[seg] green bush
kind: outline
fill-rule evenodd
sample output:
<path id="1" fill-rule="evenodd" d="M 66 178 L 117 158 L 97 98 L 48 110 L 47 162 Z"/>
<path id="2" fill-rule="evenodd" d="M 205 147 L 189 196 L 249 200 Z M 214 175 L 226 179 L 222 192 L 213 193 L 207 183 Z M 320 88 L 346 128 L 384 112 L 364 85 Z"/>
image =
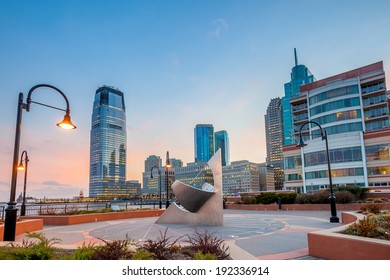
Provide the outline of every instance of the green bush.
<path id="1" fill-rule="evenodd" d="M 83 244 L 80 248 L 79 246 L 75 251 L 73 251 L 71 258 L 73 260 L 92 260 L 96 250 L 96 248 L 93 244 L 89 244 L 87 245 Z"/>
<path id="2" fill-rule="evenodd" d="M 295 193 L 281 193 L 277 195 L 281 198 L 281 203 L 284 204 L 294 204 L 295 202 L 295 198 L 296 200 L 297 194 Z"/>
<path id="3" fill-rule="evenodd" d="M 204 254 L 201 250 L 197 251 L 194 257 L 194 260 L 218 260 L 218 258 L 214 255 L 208 252 Z"/>
<path id="4" fill-rule="evenodd" d="M 133 254 L 132 259 L 133 260 L 153 260 L 155 259 L 154 254 L 150 252 L 145 249 L 141 248 L 140 248 Z"/>
<path id="5" fill-rule="evenodd" d="M 118 240 L 108 241 L 102 240 L 105 244 L 97 247 L 93 255 L 93 259 L 96 260 L 126 260 L 131 259 L 133 252 L 129 249 L 130 241 L 128 240 Z"/>
<path id="6" fill-rule="evenodd" d="M 278 194 L 277 193 L 269 192 L 265 192 L 258 195 L 256 195 L 255 198 L 256 204 L 269 204 L 276 203 L 278 198 Z"/>
<path id="7" fill-rule="evenodd" d="M 309 193 L 301 193 L 296 196 L 295 203 L 300 204 L 307 204 L 311 203 L 311 194 Z"/>
<path id="8" fill-rule="evenodd" d="M 241 203 L 244 204 L 255 204 L 256 202 L 255 196 L 251 195 L 242 195 L 241 198 Z"/>

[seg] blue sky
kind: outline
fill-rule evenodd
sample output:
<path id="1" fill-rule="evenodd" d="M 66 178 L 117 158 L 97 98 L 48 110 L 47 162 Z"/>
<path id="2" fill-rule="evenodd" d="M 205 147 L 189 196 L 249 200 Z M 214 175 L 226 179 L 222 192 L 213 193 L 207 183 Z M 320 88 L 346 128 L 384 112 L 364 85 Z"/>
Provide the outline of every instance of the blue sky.
<path id="1" fill-rule="evenodd" d="M 96 89 L 103 84 L 117 86 L 126 95 L 128 139 L 128 179 L 141 179 L 144 161 L 151 153 L 164 157 L 168 149 L 171 156 L 182 159 L 185 163 L 193 161 L 193 129 L 197 123 L 212 123 L 216 130 L 227 130 L 230 137 L 231 160 L 265 161 L 264 113 L 271 98 L 283 95 L 283 84 L 289 81 L 291 69 L 294 63 L 293 48 L 297 47 L 299 63 L 307 65 L 318 80 L 323 78 L 379 61 L 383 60 L 386 71 L 390 74 L 390 1 L 247 1 L 134 1 L 58 1 L 0 1 L 0 98 L 1 133 L 0 138 L 0 201 L 8 201 L 15 125 L 17 96 L 19 92 L 27 93 L 37 83 L 49 83 L 61 89 L 69 97 L 72 119 L 79 129 L 69 132 L 59 131 L 55 126 L 62 113 L 32 104 L 31 113 L 23 112 L 22 149 L 28 150 L 31 160 L 29 168 L 29 187 L 33 196 L 70 197 L 82 189 L 88 194 L 89 150 L 89 134 L 93 100 Z M 57 106 L 64 106 L 61 96 L 42 90 L 34 94 L 34 100 Z"/>

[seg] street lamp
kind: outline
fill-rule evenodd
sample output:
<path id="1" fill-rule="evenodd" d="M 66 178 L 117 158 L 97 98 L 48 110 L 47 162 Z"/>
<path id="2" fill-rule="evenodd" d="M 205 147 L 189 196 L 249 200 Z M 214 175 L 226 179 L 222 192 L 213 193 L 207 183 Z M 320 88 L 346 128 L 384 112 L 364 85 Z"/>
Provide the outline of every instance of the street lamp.
<path id="1" fill-rule="evenodd" d="M 159 180 L 158 186 L 159 190 L 159 209 L 162 209 L 162 202 L 161 185 L 161 172 L 159 168 L 160 167 L 154 166 L 151 169 L 151 177 L 149 178 L 154 178 L 153 175 L 153 169 L 156 168 L 157 168 L 158 172 Z"/>
<path id="2" fill-rule="evenodd" d="M 21 216 L 25 216 L 26 208 L 26 190 L 27 174 L 29 158 L 28 157 L 27 151 L 24 150 L 21 155 L 20 162 L 17 168 L 17 169 L 23 171 L 24 169 L 24 180 L 23 195 L 23 199 L 21 207 Z M 25 162 L 25 166 L 23 165 L 23 161 Z M 23 157 L 24 154 L 24 159 Z"/>
<path id="3" fill-rule="evenodd" d="M 169 175 L 168 170 L 171 166 L 171 164 L 169 158 L 169 151 L 167 151 L 166 158 L 166 166 L 165 164 L 166 169 L 165 173 L 166 185 L 166 209 L 168 208 L 170 204 L 169 201 Z"/>
<path id="4" fill-rule="evenodd" d="M 308 145 L 304 143 L 302 135 L 302 129 L 305 125 L 310 123 L 314 124 L 318 126 L 320 130 L 322 140 L 325 140 L 326 148 L 326 153 L 328 169 L 328 173 L 330 190 L 330 203 L 331 213 L 330 222 L 333 223 L 337 223 L 339 222 L 339 218 L 337 216 L 337 212 L 336 208 L 335 197 L 333 191 L 332 178 L 329 153 L 328 140 L 326 131 L 323 131 L 322 127 L 317 122 L 313 121 L 305 121 L 307 122 L 303 123 L 300 129 L 300 138 L 299 143 L 296 147 L 303 147 Z"/>
<path id="5" fill-rule="evenodd" d="M 16 231 L 17 209 L 15 200 L 17 179 L 17 171 L 19 154 L 20 140 L 22 121 L 22 113 L 23 109 L 29 112 L 31 103 L 33 103 L 65 112 L 64 120 L 56 124 L 63 129 L 74 129 L 77 127 L 72 124 L 71 120 L 70 115 L 69 103 L 67 98 L 63 92 L 57 88 L 51 85 L 45 84 L 38 84 L 30 89 L 27 96 L 26 103 L 23 102 L 23 93 L 19 93 L 17 112 L 16 128 L 15 133 L 14 153 L 13 157 L 12 174 L 11 183 L 10 200 L 7 204 L 5 210 L 4 233 L 4 241 L 14 241 Z M 66 104 L 66 109 L 62 109 L 45 104 L 37 102 L 31 100 L 31 96 L 35 89 L 41 88 L 43 87 L 52 89 L 58 93 L 62 95 L 65 100 Z"/>

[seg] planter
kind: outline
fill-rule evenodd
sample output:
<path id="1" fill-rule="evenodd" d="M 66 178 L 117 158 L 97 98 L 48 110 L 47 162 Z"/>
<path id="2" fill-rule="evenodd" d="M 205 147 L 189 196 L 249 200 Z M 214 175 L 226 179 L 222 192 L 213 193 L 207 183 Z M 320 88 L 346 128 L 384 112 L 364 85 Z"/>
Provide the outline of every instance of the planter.
<path id="1" fill-rule="evenodd" d="M 339 233 L 349 226 L 345 225 L 340 227 L 308 233 L 308 239 L 309 255 L 316 257 L 333 260 L 390 260 L 390 241 L 371 238 L 361 237 L 343 234 Z M 362 216 L 355 213 L 342 213 L 342 219 L 344 223 L 346 222 L 351 223 Z"/>
<path id="2" fill-rule="evenodd" d="M 140 210 L 138 211 L 128 211 L 120 212 L 100 213 L 86 214 L 76 215 L 47 215 L 29 216 L 26 218 L 33 219 L 42 219 L 44 225 L 57 225 L 61 226 L 78 224 L 96 222 L 111 220 L 124 219 L 134 218 L 155 217 L 160 216 L 165 210 Z"/>
<path id="3" fill-rule="evenodd" d="M 23 234 L 27 232 L 31 232 L 41 230 L 43 229 L 43 220 L 41 219 L 25 219 L 25 220 L 17 222 L 16 227 L 16 236 Z M 0 225 L 0 241 L 3 241 L 4 231 L 4 224 Z"/>

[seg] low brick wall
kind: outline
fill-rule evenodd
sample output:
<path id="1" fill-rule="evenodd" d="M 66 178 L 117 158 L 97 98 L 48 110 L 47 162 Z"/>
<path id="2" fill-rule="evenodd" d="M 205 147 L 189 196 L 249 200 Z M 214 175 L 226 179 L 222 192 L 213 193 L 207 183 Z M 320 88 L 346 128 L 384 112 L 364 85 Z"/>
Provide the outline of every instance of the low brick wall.
<path id="1" fill-rule="evenodd" d="M 43 229 L 43 220 L 41 219 L 25 219 L 16 223 L 16 236 L 23 234 L 27 232 L 31 232 L 41 230 Z M 0 225 L 0 241 L 3 241 L 4 231 L 4 224 Z"/>
<path id="2" fill-rule="evenodd" d="M 245 210 L 252 210 L 269 211 L 273 211 L 278 210 L 278 205 L 276 204 L 262 205 L 264 204 L 226 204 L 226 209 Z"/>
<path id="3" fill-rule="evenodd" d="M 281 210 L 290 210 L 288 211 L 294 210 L 299 211 L 306 210 L 311 211 L 330 210 L 330 204 L 282 204 Z M 226 204 L 226 209 L 247 210 L 278 210 L 279 208 L 277 204 L 271 204 L 267 205 L 259 204 Z M 337 204 L 336 206 L 338 211 L 359 211 L 364 204 L 362 203 L 352 203 L 350 204 Z M 382 210 L 390 210 L 390 203 L 381 203 Z"/>
<path id="4" fill-rule="evenodd" d="M 309 255 L 325 259 L 334 260 L 390 260 L 390 241 L 363 237 L 354 236 L 338 233 L 345 229 L 348 225 L 345 225 L 340 227 L 308 233 L 308 241 Z M 342 213 L 342 219 L 344 223 L 353 222 L 358 218 L 358 215 L 354 213 Z"/>
<path id="5" fill-rule="evenodd" d="M 122 219 L 135 218 L 153 217 L 160 216 L 165 210 L 141 210 L 139 211 L 127 211 L 121 212 L 99 213 L 93 214 L 71 215 L 68 216 L 64 215 L 47 215 L 31 216 L 25 217 L 31 219 L 42 219 L 44 225 L 60 225 L 58 226 L 66 225 L 70 225 L 86 223 L 97 222 L 102 221 Z"/>

